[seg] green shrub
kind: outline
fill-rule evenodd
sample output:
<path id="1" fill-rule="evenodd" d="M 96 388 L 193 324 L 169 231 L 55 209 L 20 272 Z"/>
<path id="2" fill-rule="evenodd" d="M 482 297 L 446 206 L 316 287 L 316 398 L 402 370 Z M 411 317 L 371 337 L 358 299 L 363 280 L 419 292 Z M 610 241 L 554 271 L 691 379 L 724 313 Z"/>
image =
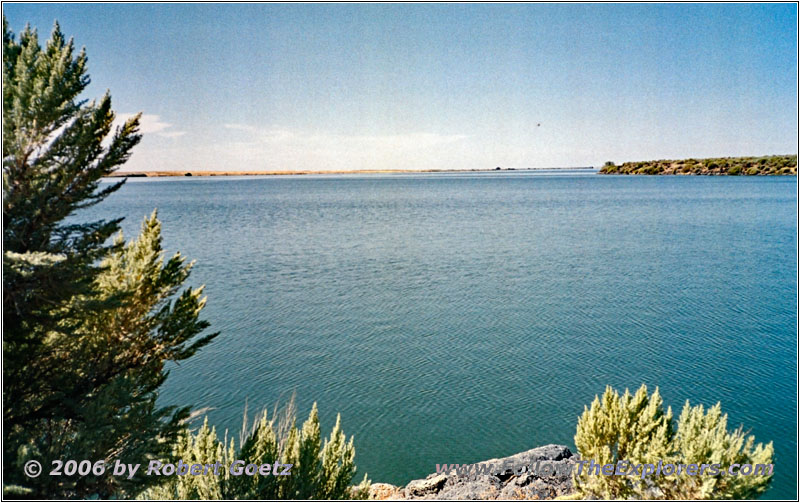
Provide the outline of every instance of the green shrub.
<path id="1" fill-rule="evenodd" d="M 619 167 L 617 167 L 613 161 L 607 161 L 605 163 L 601 169 L 601 172 L 606 173 L 616 173 L 619 171 Z"/>
<path id="2" fill-rule="evenodd" d="M 341 428 L 339 415 L 329 438 L 322 442 L 317 407 L 315 402 L 308 418 L 298 431 L 296 425 L 293 399 L 282 414 L 275 413 L 271 420 L 265 410 L 248 431 L 246 410 L 238 452 L 233 438 L 218 439 L 215 428 L 209 428 L 207 418 L 195 435 L 186 429 L 175 448 L 174 457 L 188 465 L 222 463 L 220 475 L 172 476 L 163 485 L 146 491 L 138 499 L 174 500 L 211 499 L 366 499 L 370 487 L 366 475 L 360 485 L 354 488 L 350 486 L 357 469 L 354 463 L 355 451 L 352 436 L 348 443 Z M 263 475 L 262 474 L 233 476 L 228 469 L 235 460 L 243 460 L 242 468 L 251 463 L 257 465 L 280 463 L 291 464 L 290 476 Z"/>
<path id="3" fill-rule="evenodd" d="M 768 489 L 773 473 L 747 476 L 730 476 L 724 470 L 734 463 L 772 465 L 773 443 L 754 445 L 754 437 L 745 435 L 742 429 L 727 431 L 727 415 L 722 415 L 720 403 L 705 412 L 702 405 L 691 407 L 687 400 L 675 430 L 671 408 L 664 410 L 658 388 L 650 397 L 644 384 L 633 396 L 626 390 L 623 396 L 609 386 L 601 398 L 596 397 L 589 408 L 585 408 L 578 422 L 575 438 L 575 443 L 582 459 L 600 464 L 615 464 L 621 460 L 636 464 L 656 464 L 660 462 L 678 464 L 708 464 L 719 463 L 722 469 L 716 476 L 709 472 L 692 476 L 686 474 L 634 476 L 623 475 L 601 476 L 574 471 L 575 497 L 596 499 L 753 499 Z"/>
<path id="4" fill-rule="evenodd" d="M 624 460 L 639 463 L 655 463 L 668 457 L 670 442 L 674 435 L 672 428 L 672 413 L 670 409 L 664 412 L 661 398 L 657 389 L 650 398 L 644 385 L 632 396 L 627 390 L 622 397 L 609 386 L 601 398 L 596 396 L 590 408 L 585 408 L 578 422 L 574 441 L 582 459 L 591 460 L 602 465 Z M 579 475 L 576 470 L 574 474 L 575 487 L 580 497 L 598 499 L 624 499 L 642 493 L 642 489 L 631 484 L 627 477 L 588 475 L 585 470 Z"/>
<path id="5" fill-rule="evenodd" d="M 728 174 L 731 175 L 740 175 L 742 170 L 741 166 L 735 165 L 728 170 Z"/>
<path id="6" fill-rule="evenodd" d="M 752 167 L 747 170 L 746 174 L 750 176 L 755 175 L 757 175 L 759 172 L 758 168 L 754 167 Z"/>
<path id="7" fill-rule="evenodd" d="M 677 432 L 673 443 L 679 462 L 686 464 L 719 463 L 724 469 L 734 464 L 772 465 L 773 447 L 771 442 L 765 446 L 759 442 L 756 446 L 754 437 L 746 435 L 741 427 L 732 431 L 727 430 L 727 414 L 722 414 L 720 402 L 705 412 L 702 405 L 691 407 L 687 400 L 679 419 Z M 768 488 L 773 473 L 759 475 L 741 476 L 732 476 L 722 473 L 716 476 L 692 476 L 685 473 L 676 477 L 673 483 L 663 484 L 661 488 L 666 499 L 755 499 Z"/>

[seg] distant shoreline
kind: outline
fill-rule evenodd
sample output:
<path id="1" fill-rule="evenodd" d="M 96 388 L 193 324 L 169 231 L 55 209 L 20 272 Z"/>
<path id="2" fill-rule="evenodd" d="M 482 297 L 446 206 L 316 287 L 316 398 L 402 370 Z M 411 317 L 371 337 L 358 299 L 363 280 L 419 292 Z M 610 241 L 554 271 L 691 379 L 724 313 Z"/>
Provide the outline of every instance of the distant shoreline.
<path id="1" fill-rule="evenodd" d="M 213 176 L 265 176 L 298 175 L 327 175 L 356 174 L 383 174 L 426 173 L 458 173 L 481 172 L 507 172 L 530 171 L 552 171 L 595 170 L 595 167 L 544 168 L 527 168 L 521 169 L 500 167 L 492 169 L 433 169 L 421 170 L 407 169 L 385 170 L 329 170 L 277 171 L 205 171 L 201 170 L 179 171 L 128 171 L 116 172 L 108 176 L 114 178 L 137 177 L 182 177 L 187 176 L 191 177 L 198 176 L 202 177 Z"/>

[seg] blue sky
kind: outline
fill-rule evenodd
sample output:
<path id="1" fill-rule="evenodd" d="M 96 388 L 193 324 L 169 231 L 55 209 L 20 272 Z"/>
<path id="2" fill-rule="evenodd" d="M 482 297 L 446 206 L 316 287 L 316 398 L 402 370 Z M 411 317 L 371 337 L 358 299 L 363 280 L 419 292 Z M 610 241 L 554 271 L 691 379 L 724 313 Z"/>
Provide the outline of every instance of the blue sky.
<path id="1" fill-rule="evenodd" d="M 15 33 L 29 22 L 47 36 L 54 20 L 88 52 L 91 83 L 86 97 L 97 97 L 110 88 L 115 110 L 122 115 L 143 111 L 143 139 L 125 170 L 244 170 L 407 169 L 582 166 L 636 160 L 797 152 L 797 7 L 793 4 L 281 4 L 5 4 L 2 9 Z"/>

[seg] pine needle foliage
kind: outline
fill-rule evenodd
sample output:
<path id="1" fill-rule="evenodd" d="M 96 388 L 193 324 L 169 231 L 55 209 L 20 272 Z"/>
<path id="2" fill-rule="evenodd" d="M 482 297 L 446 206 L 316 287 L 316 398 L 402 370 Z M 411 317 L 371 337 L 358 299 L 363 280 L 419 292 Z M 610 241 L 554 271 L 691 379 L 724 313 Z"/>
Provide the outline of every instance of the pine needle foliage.
<path id="1" fill-rule="evenodd" d="M 724 470 L 733 464 L 772 465 L 773 443 L 756 445 L 754 437 L 746 435 L 741 428 L 731 431 L 727 430 L 727 415 L 722 414 L 720 403 L 705 411 L 702 405 L 692 407 L 687 400 L 675 429 L 671 407 L 664 410 L 663 401 L 657 389 L 650 396 L 644 384 L 633 396 L 627 389 L 622 395 L 609 386 L 601 397 L 596 396 L 590 407 L 586 407 L 578 422 L 575 442 L 582 459 L 603 465 L 626 461 L 635 464 L 655 464 L 659 462 L 685 465 L 718 463 L 722 469 L 718 474 L 655 474 L 646 477 L 622 475 L 591 475 L 584 469 L 580 475 L 575 470 L 573 478 L 576 490 L 575 497 L 594 499 L 753 499 L 767 490 L 772 476 L 771 472 L 753 476 L 729 476 Z"/>
<path id="2" fill-rule="evenodd" d="M 165 363 L 187 359 L 216 335 L 199 335 L 208 325 L 197 317 L 204 303 L 199 289 L 181 289 L 192 267 L 179 254 L 164 262 L 159 223 L 155 214 L 145 220 L 139 238 L 126 245 L 121 235 L 114 241 L 121 219 L 81 223 L 79 210 L 98 203 L 119 188 L 123 182 L 101 185 L 101 180 L 125 162 L 140 139 L 137 115 L 112 131 L 115 116 L 109 95 L 90 103 L 78 98 L 89 83 L 86 53 L 64 37 L 57 23 L 43 48 L 36 31 L 26 26 L 17 39 L 3 18 L 3 466 L 4 494 L 46 499 L 123 496 L 139 493 L 151 481 L 140 475 L 130 480 L 105 476 L 25 478 L 22 467 L 28 459 L 37 459 L 47 471 L 52 460 L 143 460 L 171 455 L 171 444 L 178 436 L 189 410 L 156 406 L 157 391 L 167 377 Z"/>
<path id="3" fill-rule="evenodd" d="M 366 499 L 369 488 L 367 477 L 356 487 L 351 486 L 356 471 L 353 438 L 347 441 L 342 429 L 339 415 L 329 437 L 322 441 L 317 407 L 314 403 L 308 418 L 299 429 L 296 426 L 293 400 L 282 413 L 269 416 L 265 409 L 248 431 L 246 413 L 238 451 L 233 439 L 225 436 L 220 441 L 214 427 L 209 427 L 207 417 L 196 433 L 184 430 L 172 456 L 188 465 L 221 463 L 222 468 L 217 475 L 171 476 L 162 486 L 151 488 L 139 495 L 139 499 L 173 500 L 212 499 L 307 499 L 324 500 L 347 499 Z M 291 464 L 291 475 L 232 475 L 229 469 L 232 463 L 238 460 L 244 461 L 240 468 L 250 464 Z"/>

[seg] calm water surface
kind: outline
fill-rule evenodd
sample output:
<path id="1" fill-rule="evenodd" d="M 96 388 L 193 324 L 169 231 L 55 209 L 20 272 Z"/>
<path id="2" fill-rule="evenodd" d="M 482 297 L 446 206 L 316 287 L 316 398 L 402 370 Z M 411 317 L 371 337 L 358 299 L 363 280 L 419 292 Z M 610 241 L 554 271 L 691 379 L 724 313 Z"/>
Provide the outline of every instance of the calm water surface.
<path id="1" fill-rule="evenodd" d="M 472 462 L 508 455 L 546 443 L 572 444 L 576 421 L 585 405 L 609 383 L 618 388 L 658 385 L 667 403 L 680 410 L 685 399 L 708 405 L 721 401 L 732 425 L 744 424 L 761 441 L 774 440 L 776 474 L 770 498 L 796 498 L 797 356 L 796 177 L 610 177 L 595 175 L 483 174 L 134 179 L 92 212 L 92 216 L 126 216 L 125 232 L 131 238 L 145 215 L 158 207 L 167 248 L 198 260 L 190 283 L 205 284 L 209 301 L 204 315 L 222 335 L 197 356 L 173 369 L 163 394 L 164 402 L 211 407 L 210 421 L 238 433 L 244 407 L 271 406 L 296 392 L 303 416 L 316 399 L 327 431 L 340 411 L 346 433 L 356 435 L 357 463 L 373 480 L 400 484 L 435 471 L 435 463 Z"/>

